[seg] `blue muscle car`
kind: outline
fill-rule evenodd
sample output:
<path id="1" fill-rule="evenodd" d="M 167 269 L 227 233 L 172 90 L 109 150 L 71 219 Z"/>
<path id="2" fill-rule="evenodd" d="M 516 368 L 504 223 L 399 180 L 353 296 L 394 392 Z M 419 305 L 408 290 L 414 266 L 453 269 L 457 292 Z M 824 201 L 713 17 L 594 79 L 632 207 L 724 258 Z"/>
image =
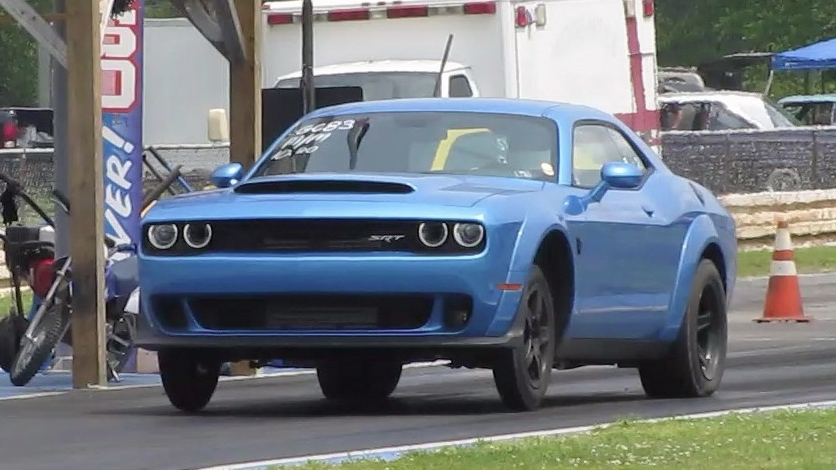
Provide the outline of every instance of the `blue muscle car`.
<path id="1" fill-rule="evenodd" d="M 448 359 L 452 367 L 491 368 L 502 403 L 516 411 L 539 408 L 554 370 L 595 364 L 637 368 L 647 395 L 655 397 L 699 397 L 714 394 L 723 374 L 727 343 L 727 307 L 736 279 L 736 237 L 734 220 L 707 188 L 671 173 L 659 157 L 617 118 L 592 108 L 566 104 L 504 99 L 437 99 L 431 98 L 353 103 L 321 109 L 307 115 L 277 139 L 248 172 L 237 164 L 222 165 L 211 177 L 217 189 L 160 200 L 144 217 L 140 258 L 142 312 L 137 345 L 157 352 L 164 389 L 174 407 L 191 412 L 205 408 L 214 392 L 223 361 L 283 359 L 286 363 L 316 368 L 321 391 L 329 399 L 384 400 L 396 389 L 404 363 Z"/>

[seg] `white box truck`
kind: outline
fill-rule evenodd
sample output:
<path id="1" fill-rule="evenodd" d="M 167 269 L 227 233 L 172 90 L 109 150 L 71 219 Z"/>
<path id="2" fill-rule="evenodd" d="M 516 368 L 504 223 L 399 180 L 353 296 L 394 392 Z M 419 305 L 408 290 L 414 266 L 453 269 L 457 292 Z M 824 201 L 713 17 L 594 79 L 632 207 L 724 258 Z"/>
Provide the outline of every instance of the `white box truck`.
<path id="1" fill-rule="evenodd" d="M 452 48 L 443 73 L 440 90 L 443 97 L 507 97 L 569 102 L 594 106 L 616 115 L 655 146 L 658 138 L 659 121 L 656 100 L 656 49 L 653 0 L 552 0 L 522 1 L 402 0 L 367 2 L 360 0 L 313 0 L 314 14 L 313 32 L 314 86 L 361 86 L 366 100 L 408 97 L 432 96 L 448 35 L 453 34 Z M 224 59 L 207 44 L 203 49 L 213 52 L 212 63 L 200 64 L 204 59 L 189 57 L 188 80 L 172 80 L 181 66 L 174 62 L 178 54 L 167 53 L 169 63 L 159 63 L 152 47 L 157 22 L 149 20 L 146 26 L 146 74 L 152 67 L 170 79 L 146 83 L 146 118 L 171 119 L 172 128 L 183 127 L 183 120 L 198 119 L 205 125 L 208 110 L 228 101 L 228 86 L 219 85 L 225 78 L 215 76 Z M 302 67 L 301 0 L 264 2 L 261 63 L 263 87 L 298 87 Z M 182 102 L 157 102 L 153 94 L 179 83 L 207 94 L 209 87 L 193 83 L 199 81 L 219 83 L 204 104 L 194 99 Z M 162 91 L 161 96 L 173 97 L 174 93 Z M 164 123 L 155 122 L 154 127 L 167 127 Z M 182 33 L 194 37 L 194 30 Z"/>

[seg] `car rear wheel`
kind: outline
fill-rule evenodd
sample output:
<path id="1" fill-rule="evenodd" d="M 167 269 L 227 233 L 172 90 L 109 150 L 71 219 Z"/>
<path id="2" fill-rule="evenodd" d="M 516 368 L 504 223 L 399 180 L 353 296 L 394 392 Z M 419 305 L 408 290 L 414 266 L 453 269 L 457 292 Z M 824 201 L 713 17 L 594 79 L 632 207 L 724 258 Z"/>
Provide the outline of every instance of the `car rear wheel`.
<path id="1" fill-rule="evenodd" d="M 320 362 L 316 367 L 318 383 L 323 394 L 328 400 L 385 400 L 393 393 L 399 382 L 402 372 L 402 363 L 392 358 L 384 358 L 376 357 L 366 359 L 358 358 L 330 359 Z"/>
<path id="2" fill-rule="evenodd" d="M 539 408 L 549 385 L 556 346 L 554 302 L 545 276 L 536 264 L 530 273 L 516 314 L 525 318 L 522 346 L 502 351 L 493 368 L 493 374 L 496 386 L 504 405 L 513 411 L 530 411 Z"/>
<path id="3" fill-rule="evenodd" d="M 646 395 L 653 398 L 690 398 L 710 396 L 718 389 L 724 372 L 728 333 L 725 291 L 722 278 L 713 262 L 704 258 L 699 265 L 693 280 L 689 298 L 679 335 L 666 356 L 660 360 L 644 364 L 639 367 L 640 378 Z"/>
<path id="4" fill-rule="evenodd" d="M 167 349 L 158 352 L 158 361 L 163 388 L 171 404 L 179 410 L 187 412 L 196 412 L 204 409 L 211 399 L 216 389 L 219 379 L 221 362 L 210 357 L 202 357 L 196 352 L 180 349 Z"/>

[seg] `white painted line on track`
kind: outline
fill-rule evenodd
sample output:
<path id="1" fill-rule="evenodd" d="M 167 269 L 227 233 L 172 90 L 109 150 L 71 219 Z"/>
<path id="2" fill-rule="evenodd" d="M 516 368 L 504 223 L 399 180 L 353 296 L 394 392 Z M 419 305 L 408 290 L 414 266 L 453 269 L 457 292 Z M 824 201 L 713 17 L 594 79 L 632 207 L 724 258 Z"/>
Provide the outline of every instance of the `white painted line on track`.
<path id="1" fill-rule="evenodd" d="M 373 458 L 377 456 L 388 455 L 397 455 L 409 452 L 434 450 L 444 447 L 471 445 L 480 442 L 495 442 L 537 437 L 547 437 L 561 435 L 586 433 L 594 430 L 607 428 L 614 423 L 584 426 L 490 436 L 450 441 L 443 441 L 393 447 L 371 449 L 279 459 L 258 461 L 238 464 L 232 464 L 201 468 L 193 470 L 262 470 L 271 466 L 302 464 L 312 461 L 331 461 L 351 459 Z M 836 400 L 829 401 L 725 410 L 652 419 L 638 420 L 638 422 L 647 423 L 675 420 L 683 420 L 713 418 L 733 414 L 742 414 L 786 410 L 796 410 L 808 408 L 829 408 L 836 407 Z"/>
<path id="2" fill-rule="evenodd" d="M 61 395 L 68 391 L 50 391 L 48 392 L 40 392 L 17 395 L 2 397 L 0 397 L 0 401 L 35 398 L 52 396 Z"/>
<path id="3" fill-rule="evenodd" d="M 260 372 L 253 376 L 221 376 L 220 383 L 267 378 L 290 377 L 296 376 L 313 375 L 316 373 L 315 369 L 298 369 L 279 372 L 264 373 Z M 156 387 L 160 387 L 158 382 L 153 384 L 141 384 L 120 386 L 104 387 L 95 388 L 95 390 L 110 391 L 116 391 L 130 389 L 134 389 Z M 405 365 L 404 369 L 418 368 L 439 367 L 450 363 L 446 360 L 441 360 L 430 362 L 418 362 Z"/>
<path id="4" fill-rule="evenodd" d="M 316 373 L 314 369 L 299 369 L 279 372 L 264 373 L 260 372 L 253 376 L 227 376 L 221 377 L 220 382 L 229 382 L 267 378 L 273 378 L 312 375 Z M 157 387 L 161 387 L 161 383 L 150 383 L 146 384 L 120 385 L 110 385 L 102 387 L 95 386 L 83 390 L 102 391 L 116 391 Z M 16 395 L 8 397 L 0 397 L 0 401 L 5 400 L 35 398 L 62 394 L 72 391 L 68 389 L 47 392 Z M 418 362 L 405 365 L 405 369 L 436 367 L 447 365 L 450 361 L 442 360 L 430 362 Z M 70 375 L 69 371 L 51 371 L 49 375 L 65 374 Z M 158 375 L 156 374 L 146 374 L 149 375 Z"/>

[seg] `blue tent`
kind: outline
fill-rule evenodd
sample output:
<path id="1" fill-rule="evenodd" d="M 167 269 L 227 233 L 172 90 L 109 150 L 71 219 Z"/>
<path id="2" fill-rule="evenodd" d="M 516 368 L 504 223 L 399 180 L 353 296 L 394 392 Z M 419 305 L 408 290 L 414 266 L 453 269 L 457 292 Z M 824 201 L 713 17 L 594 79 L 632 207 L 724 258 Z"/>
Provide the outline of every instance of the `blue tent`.
<path id="1" fill-rule="evenodd" d="M 771 61 L 772 70 L 778 71 L 787 70 L 804 70 L 836 68 L 836 38 L 832 38 L 796 49 L 778 53 L 773 55 Z"/>

